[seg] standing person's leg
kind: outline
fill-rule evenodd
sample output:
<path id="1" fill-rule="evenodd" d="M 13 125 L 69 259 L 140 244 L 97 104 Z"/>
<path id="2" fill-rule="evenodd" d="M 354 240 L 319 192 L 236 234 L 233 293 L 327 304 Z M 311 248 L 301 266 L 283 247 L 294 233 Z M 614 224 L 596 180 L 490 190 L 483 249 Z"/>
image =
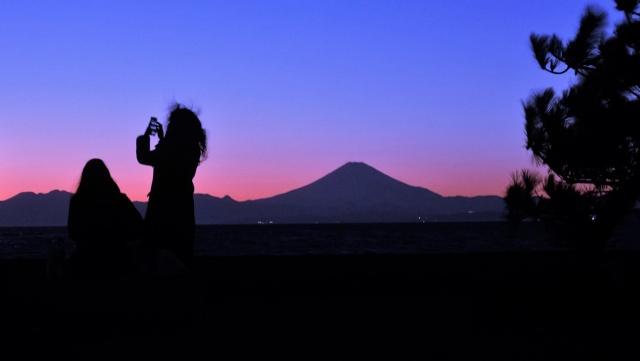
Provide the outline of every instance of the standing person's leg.
<path id="1" fill-rule="evenodd" d="M 191 197 L 177 198 L 173 209 L 174 211 L 172 219 L 172 229 L 167 233 L 172 235 L 170 240 L 167 240 L 168 249 L 182 262 L 189 268 L 191 265 L 194 252 L 195 234 L 195 218 L 193 198 Z"/>
<path id="2" fill-rule="evenodd" d="M 169 238 L 165 239 L 166 249 L 170 251 L 179 260 L 187 267 L 191 267 L 194 252 L 195 236 L 195 225 L 191 222 L 180 222 L 179 224 L 175 223 L 170 231 L 166 232 Z"/>

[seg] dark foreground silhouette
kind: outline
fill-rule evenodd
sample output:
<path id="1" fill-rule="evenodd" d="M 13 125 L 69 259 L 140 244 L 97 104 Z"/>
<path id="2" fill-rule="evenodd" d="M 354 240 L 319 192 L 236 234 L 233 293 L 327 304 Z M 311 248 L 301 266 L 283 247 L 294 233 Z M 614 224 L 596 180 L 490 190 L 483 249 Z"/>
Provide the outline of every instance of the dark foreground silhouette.
<path id="1" fill-rule="evenodd" d="M 16 349 L 21 356 L 120 359 L 250 357 L 283 356 L 294 359 L 360 357 L 395 359 L 405 356 L 441 360 L 542 360 L 637 359 L 640 313 L 636 289 L 640 281 L 640 253 L 611 251 L 589 256 L 571 252 L 497 252 L 397 255 L 195 257 L 192 277 L 47 280 L 43 275 L 44 260 L 0 260 L 0 274 L 4 297 L 0 298 L 1 338 L 5 352 Z"/>
<path id="2" fill-rule="evenodd" d="M 78 188 L 70 201 L 68 217 L 68 231 L 70 239 L 76 244 L 75 251 L 69 262 L 70 275 L 76 277 L 104 277 L 123 276 L 134 271 L 134 262 L 128 251 L 129 246 L 136 241 L 140 241 L 142 234 L 143 219 L 130 200 L 120 189 L 112 178 L 108 169 L 101 159 L 90 159 L 83 169 Z"/>
<path id="3" fill-rule="evenodd" d="M 152 247 L 168 250 L 186 265 L 190 264 L 193 253 L 195 236 L 194 187 L 192 180 L 201 161 L 206 158 L 207 141 L 206 134 L 198 117 L 194 112 L 177 104 L 170 111 L 166 135 L 164 135 L 162 125 L 157 123 L 157 134 L 160 139 L 154 150 L 150 150 L 150 136 L 154 130 L 150 123 L 143 135 L 139 136 L 136 141 L 136 154 L 138 162 L 145 165 L 153 166 L 153 176 L 145 218 L 145 242 Z"/>
<path id="4" fill-rule="evenodd" d="M 107 167 L 101 159 L 90 159 L 83 169 L 77 192 L 70 199 L 67 228 L 70 240 L 75 243 L 75 250 L 68 260 L 60 248 L 60 244 L 54 243 L 47 257 L 47 277 L 52 278 L 115 278 L 129 276 L 152 276 L 185 275 L 191 274 L 188 268 L 181 262 L 168 249 L 144 242 L 144 225 L 142 217 L 128 197 L 120 189 L 111 176 Z"/>

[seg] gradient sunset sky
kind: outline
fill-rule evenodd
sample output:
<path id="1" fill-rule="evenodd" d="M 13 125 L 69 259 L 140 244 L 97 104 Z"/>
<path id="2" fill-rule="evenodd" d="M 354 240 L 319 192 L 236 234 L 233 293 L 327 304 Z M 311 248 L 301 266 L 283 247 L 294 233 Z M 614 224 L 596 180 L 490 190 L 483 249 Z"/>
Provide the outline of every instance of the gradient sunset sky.
<path id="1" fill-rule="evenodd" d="M 196 192 L 245 200 L 273 196 L 308 184 L 350 161 L 363 162 L 407 184 L 423 187 L 445 196 L 502 195 L 512 170 L 534 167 L 524 145 L 522 102 L 534 91 L 551 85 L 560 91 L 574 80 L 571 75 L 555 76 L 539 70 L 528 45 L 530 33 L 556 33 L 566 40 L 573 36 L 586 5 L 597 5 L 610 13 L 610 24 L 621 21 L 613 0 L 449 1 L 300 0 L 284 1 L 27 1 L 3 1 L 0 6 L 0 100 L 0 201 L 26 191 L 45 193 L 55 189 L 75 191 L 83 165 L 91 158 L 103 158 L 122 191 L 133 200 L 146 200 L 153 169 L 136 163 L 134 138 L 143 133 L 151 115 L 165 123 L 168 107 L 175 101 L 197 108 L 209 136 L 209 158 L 199 167 L 194 181 Z"/>

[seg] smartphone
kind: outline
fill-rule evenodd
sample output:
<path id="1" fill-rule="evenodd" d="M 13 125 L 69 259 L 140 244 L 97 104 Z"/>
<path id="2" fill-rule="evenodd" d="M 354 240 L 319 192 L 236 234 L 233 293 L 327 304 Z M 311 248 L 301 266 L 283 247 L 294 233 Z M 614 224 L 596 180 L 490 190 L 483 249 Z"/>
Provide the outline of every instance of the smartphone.
<path id="1" fill-rule="evenodd" d="M 151 133 L 149 134 L 153 135 L 156 135 L 160 126 L 159 122 L 158 122 L 156 117 L 151 117 L 150 119 L 149 126 Z"/>

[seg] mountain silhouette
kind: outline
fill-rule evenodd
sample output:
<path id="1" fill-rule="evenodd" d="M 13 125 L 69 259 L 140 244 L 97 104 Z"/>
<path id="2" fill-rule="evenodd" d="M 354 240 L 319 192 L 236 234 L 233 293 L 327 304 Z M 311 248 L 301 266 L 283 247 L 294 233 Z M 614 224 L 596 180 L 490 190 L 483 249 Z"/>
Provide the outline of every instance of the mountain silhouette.
<path id="1" fill-rule="evenodd" d="M 351 162 L 346 164 L 311 184 L 271 198 L 265 201 L 271 203 L 306 204 L 318 207 L 339 205 L 343 206 L 352 205 L 358 207 L 366 206 L 400 205 L 418 200 L 426 205 L 440 203 L 443 197 L 424 188 L 410 186 L 394 179 L 364 163 Z"/>
<path id="2" fill-rule="evenodd" d="M 364 163 L 358 162 L 349 162 L 314 182 L 291 191 L 268 198 L 239 202 L 227 196 L 220 198 L 205 194 L 194 194 L 196 224 L 216 224 L 277 223 L 312 223 L 411 222 L 454 221 L 497 221 L 501 219 L 504 206 L 502 198 L 497 196 L 457 197 L 444 197 L 425 188 L 408 185 L 393 178 Z M 53 191 L 47 194 L 23 193 L 0 203 L 0 226 L 66 226 L 68 207 L 71 194 L 63 191 Z M 146 202 L 133 202 L 143 216 Z"/>
<path id="3" fill-rule="evenodd" d="M 58 190 L 54 190 L 46 194 L 30 192 L 24 192 L 6 200 L 0 202 L 0 226 L 5 227 L 53 226 L 66 225 L 67 221 L 69 203 L 71 197 L 71 193 Z"/>
<path id="4" fill-rule="evenodd" d="M 250 202 L 250 211 L 246 215 L 252 215 L 255 221 L 297 223 L 315 222 L 322 223 L 345 222 L 415 222 L 421 220 L 454 220 L 451 216 L 455 214 L 455 220 L 479 220 L 478 216 L 488 211 L 493 212 L 488 219 L 498 220 L 503 207 L 502 199 L 496 196 L 484 198 L 480 201 L 474 197 L 444 197 L 425 188 L 408 185 L 393 178 L 364 163 L 356 162 L 349 162 L 329 174 L 310 184 L 280 195 Z"/>

